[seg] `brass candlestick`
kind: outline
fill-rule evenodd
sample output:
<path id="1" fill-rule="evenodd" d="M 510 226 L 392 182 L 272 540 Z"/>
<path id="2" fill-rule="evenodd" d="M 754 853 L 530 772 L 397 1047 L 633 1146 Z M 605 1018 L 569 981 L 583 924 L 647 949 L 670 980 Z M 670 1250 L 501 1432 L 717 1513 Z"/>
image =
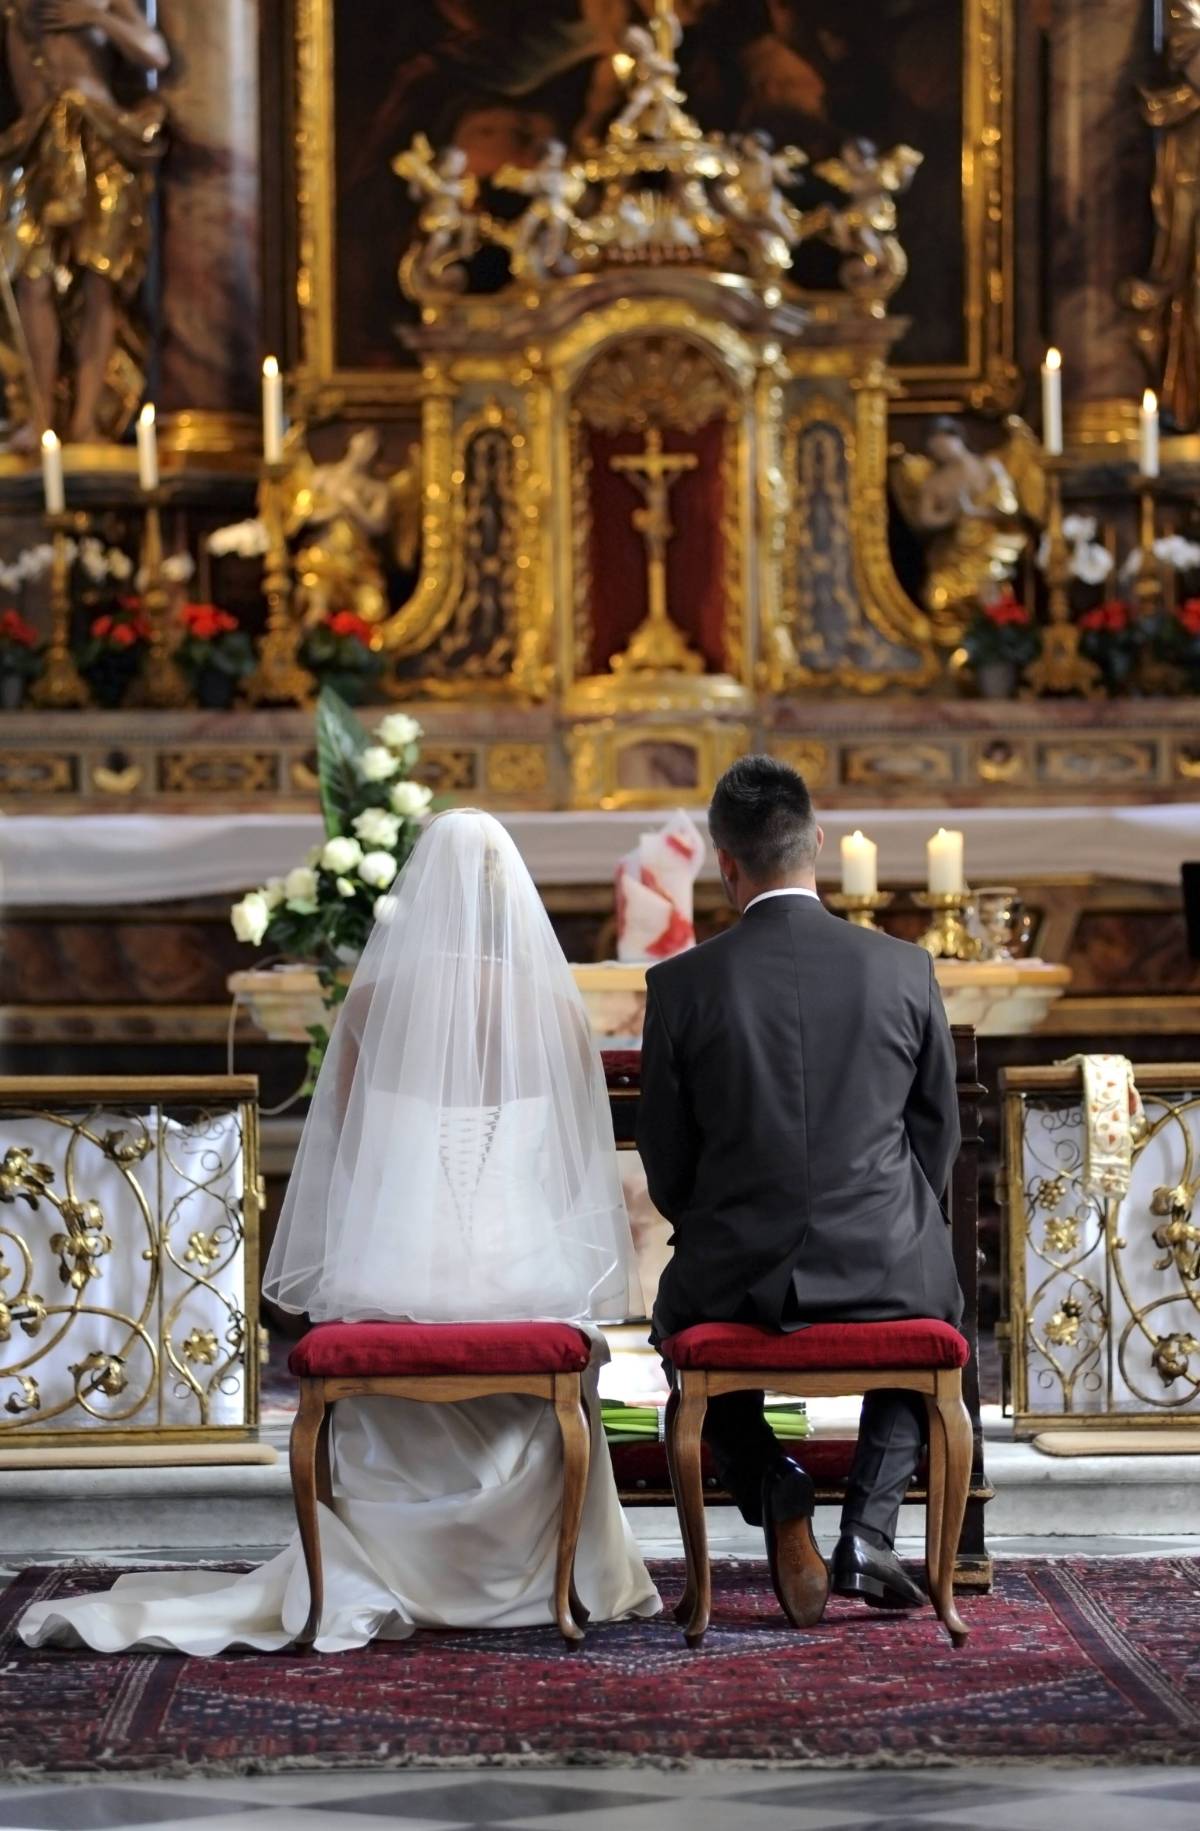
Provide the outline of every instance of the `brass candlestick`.
<path id="1" fill-rule="evenodd" d="M 169 628 L 171 598 L 165 577 L 161 517 L 161 498 L 157 492 L 147 492 L 140 557 L 142 580 L 142 603 L 149 626 L 149 649 L 144 670 L 133 702 L 161 709 L 177 709 L 187 706 L 191 696 L 189 684 L 174 657 Z"/>
<path id="2" fill-rule="evenodd" d="M 1162 582 L 1158 560 L 1154 550 L 1155 538 L 1155 504 L 1153 488 L 1148 479 L 1141 478 L 1139 493 L 1139 538 L 1138 543 L 1139 563 L 1133 593 L 1136 608 L 1141 617 L 1151 617 L 1159 608 L 1162 596 Z"/>
<path id="3" fill-rule="evenodd" d="M 1079 652 L 1080 633 L 1072 619 L 1069 599 L 1070 553 L 1064 534 L 1059 460 L 1047 459 L 1047 525 L 1048 546 L 1046 568 L 1049 620 L 1042 633 L 1042 652 L 1024 669 L 1024 679 L 1036 694 L 1077 692 L 1091 699 L 1102 695 L 1099 667 Z"/>
<path id="4" fill-rule="evenodd" d="M 267 628 L 260 646 L 258 665 L 242 687 L 242 697 L 247 704 L 294 704 L 305 708 L 313 703 L 318 682 L 298 658 L 301 635 L 292 615 L 292 577 L 286 530 L 285 482 L 290 468 L 282 463 L 264 464 L 258 499 L 258 511 L 267 533 L 263 587 L 268 609 Z"/>
<path id="5" fill-rule="evenodd" d="M 959 892 L 929 892 L 916 894 L 914 900 L 919 907 L 931 912 L 931 922 L 921 941 L 921 945 L 936 958 L 951 960 L 971 960 L 979 957 L 980 943 L 967 927 L 967 914 L 970 904 L 970 892 L 965 887 Z"/>
<path id="6" fill-rule="evenodd" d="M 871 893 L 853 893 L 841 892 L 829 895 L 826 899 L 828 906 L 844 916 L 853 925 L 868 929 L 875 930 L 877 926 L 875 919 L 877 914 L 890 906 L 894 899 L 892 893 L 877 892 Z"/>
<path id="7" fill-rule="evenodd" d="M 72 606 L 70 584 L 71 559 L 68 544 L 71 535 L 86 527 L 86 517 L 76 513 L 64 513 L 46 516 L 52 539 L 52 554 L 49 578 L 49 604 L 51 616 L 51 639 L 47 649 L 43 672 L 30 689 L 30 702 L 40 709 L 70 709 L 86 707 L 90 698 L 88 686 L 76 666 L 70 647 Z"/>

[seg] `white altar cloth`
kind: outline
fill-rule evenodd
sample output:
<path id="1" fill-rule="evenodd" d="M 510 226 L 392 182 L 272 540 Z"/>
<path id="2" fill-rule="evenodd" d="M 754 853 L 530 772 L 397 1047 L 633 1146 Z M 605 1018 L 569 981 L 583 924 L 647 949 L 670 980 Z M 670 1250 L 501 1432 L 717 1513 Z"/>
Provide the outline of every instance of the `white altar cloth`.
<path id="1" fill-rule="evenodd" d="M 8 816 L 0 820 L 0 899 L 14 907 L 94 906 L 167 901 L 242 891 L 289 870 L 322 834 L 316 815 L 252 813 L 225 816 L 148 814 Z M 1181 862 L 1200 858 L 1200 802 L 1157 806 L 975 809 L 945 807 L 835 810 L 819 815 L 827 837 L 818 875 L 833 888 L 839 879 L 839 838 L 858 827 L 879 845 L 879 877 L 883 887 L 924 884 L 926 839 L 941 824 L 964 831 L 967 879 L 977 885 L 1084 874 L 1136 882 L 1178 884 Z M 641 831 L 651 829 L 666 816 L 652 811 L 502 813 L 536 881 L 544 886 L 606 883 Z M 711 854 L 704 863 L 702 878 L 716 875 Z M 691 810 L 703 828 L 703 813 Z"/>

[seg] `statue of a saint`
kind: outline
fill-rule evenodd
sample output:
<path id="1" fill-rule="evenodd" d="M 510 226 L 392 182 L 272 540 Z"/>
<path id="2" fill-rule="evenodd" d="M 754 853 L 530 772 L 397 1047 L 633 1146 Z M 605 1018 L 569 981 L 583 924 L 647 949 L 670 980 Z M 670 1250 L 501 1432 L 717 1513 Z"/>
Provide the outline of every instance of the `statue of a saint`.
<path id="1" fill-rule="evenodd" d="M 901 284 L 908 272 L 908 260 L 896 234 L 898 224 L 895 198 L 909 187 L 924 155 L 903 143 L 882 154 L 871 140 L 857 136 L 845 142 L 839 157 L 829 159 L 814 167 L 815 174 L 848 195 L 846 206 L 814 212 L 808 231 L 823 233 L 832 246 L 845 255 L 840 277 L 847 290 L 872 306 L 881 306 Z"/>
<path id="2" fill-rule="evenodd" d="M 460 291 L 467 281 L 464 265 L 478 249 L 479 225 L 475 210 L 479 185 L 470 170 L 467 152 L 453 144 L 437 156 L 425 134 L 418 132 L 408 150 L 397 155 L 392 163 L 394 172 L 408 182 L 410 196 L 421 204 L 417 236 L 401 263 L 401 284 L 413 299 L 432 291 L 449 288 Z"/>
<path id="3" fill-rule="evenodd" d="M 1157 131 L 1156 175 L 1151 195 L 1157 231 L 1148 276 L 1129 282 L 1123 296 L 1140 319 L 1135 333 L 1165 410 L 1178 429 L 1190 432 L 1200 426 L 1200 169 L 1200 0 L 1169 0 L 1166 39 L 1167 59 L 1178 80 L 1160 88 L 1143 90 L 1143 109 L 1149 125 Z"/>
<path id="4" fill-rule="evenodd" d="M 571 233 L 582 228 L 573 209 L 588 187 L 585 174 L 576 166 L 567 166 L 567 149 L 561 141 L 550 140 L 540 161 L 532 170 L 504 165 L 491 180 L 497 187 L 526 195 L 530 201 L 508 238 L 514 275 L 536 281 L 571 270 L 568 261 Z"/>
<path id="5" fill-rule="evenodd" d="M 979 455 L 969 450 L 959 421 L 940 417 L 932 422 L 924 455 L 906 453 L 892 464 L 892 489 L 905 519 L 925 543 L 926 573 L 922 596 L 939 642 L 957 644 L 973 611 L 1011 578 L 1028 540 L 1021 495 L 1005 455 Z M 1010 426 L 1010 445 L 1019 450 L 1013 468 L 1025 469 L 1022 423 Z M 1036 486 L 1036 477 L 1030 477 L 1031 492 Z"/>
<path id="6" fill-rule="evenodd" d="M 110 80 L 110 63 L 118 58 L 144 71 L 163 72 L 169 63 L 166 43 L 133 0 L 0 0 L 5 54 L 21 116 L 0 138 L 0 217 L 4 238 L 2 252 L 18 318 L 8 325 L 7 347 L 0 350 L 20 424 L 12 448 L 30 451 L 44 427 L 64 423 L 68 441 L 91 442 L 119 437 L 142 397 L 141 336 L 133 312 L 149 253 L 149 214 L 155 165 L 163 150 L 164 104 L 152 95 L 130 109 L 119 107 Z"/>
<path id="7" fill-rule="evenodd" d="M 379 436 L 373 428 L 365 428 L 352 434 L 343 457 L 331 463 L 314 464 L 305 452 L 293 476 L 295 494 L 286 526 L 289 538 L 299 541 L 294 560 L 297 610 L 306 628 L 339 610 L 350 610 L 369 623 L 382 623 L 389 611 L 386 582 L 377 547 L 394 518 L 389 482 L 371 475 L 379 450 Z"/>
<path id="8" fill-rule="evenodd" d="M 630 64 L 628 100 L 608 130 L 612 139 L 631 143 L 639 138 L 657 141 L 698 139 L 700 131 L 683 106 L 685 98 L 677 83 L 679 73 L 676 53 L 682 39 L 682 26 L 674 13 L 657 15 L 649 25 L 630 25 L 622 38 L 623 51 Z"/>

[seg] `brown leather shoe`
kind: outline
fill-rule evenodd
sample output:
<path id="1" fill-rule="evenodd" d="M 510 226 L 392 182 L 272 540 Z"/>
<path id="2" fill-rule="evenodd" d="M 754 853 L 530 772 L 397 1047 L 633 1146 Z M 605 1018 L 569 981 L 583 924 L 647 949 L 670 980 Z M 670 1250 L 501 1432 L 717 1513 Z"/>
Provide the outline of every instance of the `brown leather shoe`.
<path id="1" fill-rule="evenodd" d="M 795 1628 L 814 1627 L 822 1618 L 830 1590 L 829 1572 L 816 1543 L 812 1523 L 816 1495 L 810 1475 L 790 1458 L 780 1457 L 763 1478 L 763 1520 L 769 1567 L 775 1593 L 782 1609 Z"/>

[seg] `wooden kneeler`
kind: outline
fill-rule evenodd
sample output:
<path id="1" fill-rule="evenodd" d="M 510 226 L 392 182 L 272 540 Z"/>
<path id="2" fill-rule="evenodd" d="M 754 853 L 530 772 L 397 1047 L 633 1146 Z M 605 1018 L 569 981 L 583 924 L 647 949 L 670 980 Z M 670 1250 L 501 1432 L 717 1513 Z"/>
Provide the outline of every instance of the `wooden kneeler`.
<path id="1" fill-rule="evenodd" d="M 565 1641 L 576 1647 L 583 1641 L 588 1615 L 575 1589 L 574 1568 L 590 1465 L 591 1433 L 582 1391 L 582 1370 L 590 1357 L 590 1342 L 570 1325 L 544 1323 L 468 1325 L 363 1323 L 319 1325 L 299 1342 L 288 1360 L 300 1383 L 300 1402 L 290 1438 L 290 1470 L 298 1528 L 309 1582 L 310 1607 L 297 1644 L 311 1646 L 318 1633 L 324 1604 L 318 1502 L 333 1506 L 328 1434 L 333 1405 L 341 1399 L 381 1396 L 444 1404 L 503 1393 L 533 1396 L 553 1406 L 563 1445 L 563 1491 L 552 1616 Z M 434 1371 L 470 1358 L 471 1345 L 482 1342 L 489 1365 L 476 1372 Z M 368 1360 L 380 1365 L 391 1359 L 396 1372 L 359 1372 L 352 1369 Z M 501 1371 L 495 1362 L 507 1358 L 517 1364 Z M 343 1372 L 332 1370 L 338 1361 L 350 1363 Z M 372 1331 L 369 1340 L 352 1339 Z"/>
<path id="2" fill-rule="evenodd" d="M 687 1564 L 686 1592 L 674 1612 L 690 1647 L 699 1646 L 711 1618 L 711 1584 L 701 1466 L 702 1427 L 710 1398 L 730 1392 L 762 1389 L 802 1398 L 858 1396 L 875 1389 L 905 1389 L 925 1399 L 929 1423 L 926 1541 L 927 1580 L 931 1601 L 955 1648 L 963 1646 L 969 1631 L 958 1612 L 953 1594 L 953 1576 L 970 1483 L 973 1443 L 971 1420 L 963 1400 L 962 1371 L 968 1344 L 947 1324 L 927 1321 L 919 1323 L 817 1325 L 791 1335 L 776 1335 L 744 1325 L 700 1325 L 663 1343 L 663 1353 L 674 1365 L 675 1384 L 666 1412 L 666 1450 Z M 934 1366 L 820 1365 L 823 1350 L 836 1363 L 854 1351 L 854 1337 L 870 1331 L 891 1331 L 889 1341 L 874 1344 L 886 1354 L 909 1331 L 909 1349 L 917 1353 L 931 1332 L 937 1349 Z M 749 1365 L 739 1367 L 739 1337 Z"/>

